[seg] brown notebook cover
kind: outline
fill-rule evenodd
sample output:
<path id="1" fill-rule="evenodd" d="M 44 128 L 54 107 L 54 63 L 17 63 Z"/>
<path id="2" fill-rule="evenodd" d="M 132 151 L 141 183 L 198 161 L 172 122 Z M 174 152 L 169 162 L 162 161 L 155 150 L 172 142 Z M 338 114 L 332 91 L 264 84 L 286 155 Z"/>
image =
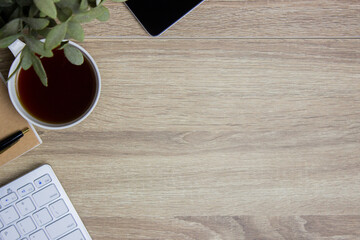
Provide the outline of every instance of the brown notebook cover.
<path id="1" fill-rule="evenodd" d="M 13 106 L 9 97 L 6 85 L 3 82 L 3 78 L 0 72 L 0 140 L 1 140 L 14 133 L 20 130 L 25 130 L 23 129 L 28 128 L 31 130 L 23 136 L 20 140 L 4 152 L 0 154 L 0 166 L 18 157 L 34 148 L 42 143 L 40 138 L 33 126 L 24 119 L 19 114 Z"/>

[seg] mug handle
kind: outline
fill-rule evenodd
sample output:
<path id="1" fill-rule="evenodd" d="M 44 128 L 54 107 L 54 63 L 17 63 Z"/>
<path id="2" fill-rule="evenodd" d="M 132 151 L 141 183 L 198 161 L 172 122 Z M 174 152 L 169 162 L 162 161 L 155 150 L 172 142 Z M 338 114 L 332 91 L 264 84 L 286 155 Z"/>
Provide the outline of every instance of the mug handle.
<path id="1" fill-rule="evenodd" d="M 12 43 L 12 44 L 8 46 L 9 50 L 11 51 L 15 58 L 20 52 L 21 52 L 25 45 L 26 44 L 21 41 L 17 39 L 17 40 Z"/>

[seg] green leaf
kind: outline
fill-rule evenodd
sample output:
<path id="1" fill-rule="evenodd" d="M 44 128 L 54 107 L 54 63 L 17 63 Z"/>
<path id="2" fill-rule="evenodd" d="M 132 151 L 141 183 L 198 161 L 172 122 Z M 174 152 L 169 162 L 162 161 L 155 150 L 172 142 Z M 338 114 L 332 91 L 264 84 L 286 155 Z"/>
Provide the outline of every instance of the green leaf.
<path id="1" fill-rule="evenodd" d="M 88 0 L 81 0 L 80 6 L 80 10 L 87 10 L 89 6 L 88 4 Z"/>
<path id="2" fill-rule="evenodd" d="M 12 13 L 9 18 L 9 20 L 11 20 L 16 19 L 20 17 L 21 8 L 17 7 Z"/>
<path id="3" fill-rule="evenodd" d="M 80 23 L 71 21 L 68 23 L 67 34 L 69 37 L 74 39 L 78 41 L 83 41 L 84 39 L 84 32 L 82 27 Z"/>
<path id="4" fill-rule="evenodd" d="M 113 0 L 111 1 L 121 3 L 122 2 L 126 2 L 128 0 Z"/>
<path id="5" fill-rule="evenodd" d="M 100 5 L 101 1 L 102 0 L 96 0 L 96 4 L 97 6 Z"/>
<path id="6" fill-rule="evenodd" d="M 50 31 L 51 29 L 47 27 L 47 28 L 40 30 L 35 31 L 41 36 L 44 38 L 46 38 L 46 37 Z"/>
<path id="7" fill-rule="evenodd" d="M 9 81 L 16 73 L 17 73 L 21 66 L 22 59 L 20 57 L 20 62 L 18 64 L 16 68 L 10 75 L 8 78 Z"/>
<path id="8" fill-rule="evenodd" d="M 7 23 L 4 27 L 0 29 L 0 38 L 5 37 L 3 36 L 8 36 L 17 34 L 19 30 L 21 21 L 20 19 L 15 19 Z"/>
<path id="9" fill-rule="evenodd" d="M 42 18 L 44 18 L 48 16 L 44 13 L 40 11 L 39 17 L 40 16 Z"/>
<path id="10" fill-rule="evenodd" d="M 41 12 L 54 19 L 56 19 L 57 15 L 57 13 L 54 1 L 52 0 L 34 0 L 34 2 L 36 6 Z"/>
<path id="11" fill-rule="evenodd" d="M 49 25 L 49 20 L 41 18 L 35 18 L 25 17 L 21 19 L 28 24 L 31 27 L 36 30 L 40 30 L 45 28 L 45 27 Z"/>
<path id="12" fill-rule="evenodd" d="M 31 57 L 32 64 L 34 68 L 34 69 L 41 81 L 43 85 L 47 87 L 48 85 L 48 81 L 46 73 L 44 68 L 40 60 L 37 56 L 33 55 Z"/>
<path id="13" fill-rule="evenodd" d="M 87 12 L 80 13 L 73 16 L 72 19 L 74 21 L 81 23 L 88 22 L 92 21 L 95 17 L 91 15 L 91 11 L 87 11 Z"/>
<path id="14" fill-rule="evenodd" d="M 33 53 L 31 52 L 29 47 L 28 46 L 24 46 L 26 47 L 22 50 L 22 60 L 21 65 L 24 70 L 28 70 L 32 65 L 32 57 Z"/>
<path id="15" fill-rule="evenodd" d="M 45 43 L 45 48 L 50 50 L 56 47 L 61 43 L 64 38 L 66 34 L 67 28 L 67 21 L 56 26 L 52 29 L 51 29 L 46 38 Z"/>
<path id="16" fill-rule="evenodd" d="M 11 44 L 22 35 L 20 34 L 15 34 L 17 35 L 13 35 L 3 38 L 4 39 L 0 39 L 0 48 L 6 48 Z"/>
<path id="17" fill-rule="evenodd" d="M 34 17 L 37 13 L 38 15 L 39 10 L 35 5 L 31 5 L 30 9 L 29 10 L 29 17 Z"/>
<path id="18" fill-rule="evenodd" d="M 68 44 L 64 46 L 64 52 L 66 57 L 71 63 L 75 65 L 79 65 L 83 64 L 84 60 L 84 59 L 83 55 L 81 51 L 75 47 L 72 46 Z"/>
<path id="19" fill-rule="evenodd" d="M 102 14 L 97 17 L 96 17 L 99 21 L 103 21 L 103 22 L 107 21 L 110 17 L 110 15 L 109 11 L 106 7 L 102 6 L 99 7 L 104 9 Z"/>
<path id="20" fill-rule="evenodd" d="M 66 8 L 57 8 L 58 10 L 58 16 L 57 16 L 60 21 L 63 22 L 67 21 L 72 15 L 72 10 L 70 8 L 64 7 Z"/>
<path id="21" fill-rule="evenodd" d="M 48 49 L 45 49 L 44 44 L 44 43 L 39 40 L 35 39 L 33 36 L 29 36 L 25 35 L 24 37 L 26 45 L 34 52 L 42 56 L 48 57 L 52 57 L 53 55 L 52 51 Z"/>
<path id="22" fill-rule="evenodd" d="M 57 6 L 60 8 L 70 8 L 73 12 L 77 12 L 79 10 L 80 0 L 61 0 L 60 2 L 56 3 L 56 7 Z"/>
<path id="23" fill-rule="evenodd" d="M 106 14 L 107 8 L 103 6 L 98 6 L 86 12 L 80 13 L 76 15 L 73 16 L 72 19 L 74 21 L 82 23 L 87 22 L 89 22 L 96 18 L 100 17 L 100 19 L 102 15 Z"/>

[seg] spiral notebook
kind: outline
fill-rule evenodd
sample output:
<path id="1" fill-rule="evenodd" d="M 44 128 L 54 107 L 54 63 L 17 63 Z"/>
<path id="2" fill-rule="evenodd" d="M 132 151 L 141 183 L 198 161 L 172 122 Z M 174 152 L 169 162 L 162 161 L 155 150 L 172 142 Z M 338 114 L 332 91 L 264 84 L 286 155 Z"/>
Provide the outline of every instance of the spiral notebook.
<path id="1" fill-rule="evenodd" d="M 4 84 L 3 77 L 0 72 L 0 135 L 0 139 L 3 139 L 17 131 L 27 128 L 31 130 L 23 136 L 20 140 L 4 152 L 0 154 L 0 166 L 16 158 L 33 149 L 42 143 L 42 141 L 33 126 L 20 116 L 13 106 L 9 97 L 6 85 Z"/>

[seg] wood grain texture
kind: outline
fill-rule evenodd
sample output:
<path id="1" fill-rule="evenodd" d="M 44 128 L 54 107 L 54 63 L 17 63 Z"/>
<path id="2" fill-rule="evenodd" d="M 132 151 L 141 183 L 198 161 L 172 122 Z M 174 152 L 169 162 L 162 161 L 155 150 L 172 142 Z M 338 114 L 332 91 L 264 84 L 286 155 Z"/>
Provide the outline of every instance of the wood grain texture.
<path id="1" fill-rule="evenodd" d="M 206 0 L 205 2 L 165 33 L 162 37 L 169 38 L 247 38 L 320 38 L 324 37 L 329 38 L 360 37 L 360 28 L 359 24 L 360 16 L 360 2 L 356 0 L 324 0 L 320 1 L 306 0 Z M 108 2 L 107 4 L 110 8 L 111 18 L 109 22 L 96 24 L 91 23 L 87 25 L 86 37 L 112 37 L 116 36 L 137 37 L 145 37 L 147 35 L 139 24 L 135 23 L 133 17 L 123 4 L 113 3 Z"/>
<path id="2" fill-rule="evenodd" d="M 152 239 L 165 240 L 169 239 L 178 240 L 206 239 L 213 240 L 230 240 L 234 239 L 239 240 L 282 240 L 289 239 L 312 240 L 332 240 L 337 239 L 350 240 L 359 239 L 360 231 L 359 216 L 353 216 L 305 216 L 271 217 L 238 216 L 186 217 L 164 218 L 103 218 L 97 219 L 85 218 L 85 223 L 102 233 L 100 239 L 107 239 L 111 240 L 120 239 L 124 239 L 128 240 L 137 239 L 147 240 Z M 96 220 L 101 220 L 101 223 L 96 224 Z"/>
<path id="3" fill-rule="evenodd" d="M 106 240 L 121 239 L 237 239 L 265 240 L 286 239 L 317 239 L 321 240 L 360 239 L 359 227 L 360 209 L 360 83 L 359 1 L 302 1 L 216 1 L 208 0 L 160 38 L 148 38 L 122 4 L 107 3 L 113 16 L 110 22 L 86 26 L 87 40 L 82 44 L 97 61 L 103 80 L 102 93 L 98 106 L 86 121 L 71 129 L 59 131 L 38 130 L 44 142 L 39 148 L 0 168 L 0 185 L 44 163 L 51 164 L 94 239 Z M 8 50 L 0 50 L 0 71 L 7 71 L 12 58 Z"/>
<path id="4" fill-rule="evenodd" d="M 166 40 L 125 40 L 87 41 L 84 45 L 98 62 L 103 78 L 103 91 L 98 107 L 88 120 L 74 128 L 59 132 L 39 131 L 45 144 L 27 155 L 24 161 L 49 162 L 57 169 L 65 184 L 70 185 L 74 200 L 80 207 L 84 201 L 93 206 L 110 193 L 112 207 L 100 209 L 94 213 L 94 207 L 82 207 L 84 216 L 102 215 L 113 216 L 151 216 L 155 211 L 157 216 L 218 215 L 263 215 L 346 214 L 359 214 L 359 163 L 358 159 L 360 100 L 358 78 L 360 66 L 357 42 L 352 40 L 243 40 L 240 45 L 238 40 Z M 79 181 L 74 184 L 72 178 L 65 178 L 76 174 Z M 87 195 L 81 185 L 91 182 L 86 188 Z M 19 167 L 21 160 L 11 163 Z M 94 175 L 99 179 L 93 182 Z"/>

